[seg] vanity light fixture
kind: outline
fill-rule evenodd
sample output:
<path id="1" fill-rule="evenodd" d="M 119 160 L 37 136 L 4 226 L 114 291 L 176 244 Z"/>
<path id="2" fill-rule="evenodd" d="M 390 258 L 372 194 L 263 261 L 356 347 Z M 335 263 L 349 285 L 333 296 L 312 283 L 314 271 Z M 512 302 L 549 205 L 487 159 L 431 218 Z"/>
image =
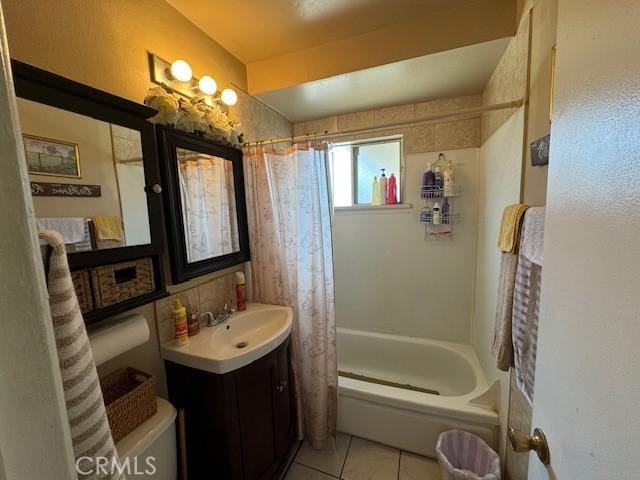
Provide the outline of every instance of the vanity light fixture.
<path id="1" fill-rule="evenodd" d="M 173 62 L 170 67 L 170 73 L 172 77 L 176 80 L 183 82 L 189 82 L 193 76 L 192 69 L 188 62 L 184 60 L 178 59 Z"/>
<path id="2" fill-rule="evenodd" d="M 236 104 L 238 99 L 237 93 L 233 90 L 229 88 L 226 88 L 221 92 L 220 99 L 223 103 L 229 106 L 232 106 Z"/>
<path id="3" fill-rule="evenodd" d="M 236 91 L 231 88 L 226 88 L 219 92 L 217 83 L 213 77 L 209 75 L 204 75 L 199 79 L 193 76 L 193 72 L 191 67 L 188 62 L 182 59 L 178 59 L 170 63 L 151 53 L 149 53 L 151 80 L 168 90 L 190 98 L 198 94 L 205 94 L 204 102 L 212 106 L 216 103 L 220 103 L 224 106 L 231 106 L 237 104 L 238 96 Z"/>
<path id="4" fill-rule="evenodd" d="M 203 93 L 207 95 L 214 95 L 217 91 L 217 83 L 211 76 L 205 75 L 200 78 L 198 85 L 198 89 Z"/>

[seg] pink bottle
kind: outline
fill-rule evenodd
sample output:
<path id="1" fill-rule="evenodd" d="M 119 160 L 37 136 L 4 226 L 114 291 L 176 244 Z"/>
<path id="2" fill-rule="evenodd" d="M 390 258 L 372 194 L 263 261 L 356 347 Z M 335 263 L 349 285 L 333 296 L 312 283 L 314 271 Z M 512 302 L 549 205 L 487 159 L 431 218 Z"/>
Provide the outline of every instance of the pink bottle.
<path id="1" fill-rule="evenodd" d="M 386 204 L 398 204 L 397 195 L 397 181 L 395 175 L 392 173 L 389 178 L 387 183 L 387 187 Z"/>

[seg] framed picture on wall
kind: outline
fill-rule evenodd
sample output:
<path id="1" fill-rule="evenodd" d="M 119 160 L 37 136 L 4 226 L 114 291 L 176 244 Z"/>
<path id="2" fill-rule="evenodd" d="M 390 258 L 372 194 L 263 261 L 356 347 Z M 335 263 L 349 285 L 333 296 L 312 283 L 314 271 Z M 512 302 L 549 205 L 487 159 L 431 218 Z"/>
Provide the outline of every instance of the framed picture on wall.
<path id="1" fill-rule="evenodd" d="M 81 178 L 79 154 L 78 144 L 74 143 L 23 134 L 23 139 L 29 174 L 77 178 Z"/>

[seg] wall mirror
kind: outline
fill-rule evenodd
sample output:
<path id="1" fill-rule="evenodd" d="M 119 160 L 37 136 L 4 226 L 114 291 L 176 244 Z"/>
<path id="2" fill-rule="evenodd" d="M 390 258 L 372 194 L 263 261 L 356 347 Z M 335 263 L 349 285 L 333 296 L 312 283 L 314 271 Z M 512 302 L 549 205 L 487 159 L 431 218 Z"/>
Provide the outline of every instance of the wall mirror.
<path id="1" fill-rule="evenodd" d="M 85 323 L 93 324 L 166 295 L 160 259 L 163 247 L 161 181 L 153 125 L 146 120 L 157 112 L 147 107 L 20 62 L 11 61 L 17 105 L 38 228 L 57 230 L 65 241 L 70 266 Z"/>
<path id="2" fill-rule="evenodd" d="M 18 97 L 17 102 L 38 227 L 58 230 L 63 236 L 69 253 L 151 244 L 151 234 L 140 131 Z"/>
<path id="3" fill-rule="evenodd" d="M 220 145 L 209 140 L 164 126 L 157 126 L 162 158 L 161 162 L 167 191 L 166 200 L 167 221 L 171 251 L 170 257 L 174 284 L 201 275 L 231 266 L 250 260 L 241 150 Z"/>

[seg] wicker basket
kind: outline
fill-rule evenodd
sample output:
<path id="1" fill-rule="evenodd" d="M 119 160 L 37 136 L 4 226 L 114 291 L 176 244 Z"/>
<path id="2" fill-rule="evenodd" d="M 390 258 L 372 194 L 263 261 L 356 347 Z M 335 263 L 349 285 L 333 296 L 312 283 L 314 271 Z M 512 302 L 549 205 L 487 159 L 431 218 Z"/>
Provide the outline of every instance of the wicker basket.
<path id="1" fill-rule="evenodd" d="M 122 368 L 104 377 L 100 381 L 110 427 L 114 442 L 119 441 L 157 412 L 156 377 L 132 368 Z"/>
<path id="2" fill-rule="evenodd" d="M 155 288 L 153 264 L 151 258 L 142 259 L 98 267 L 91 270 L 94 290 L 96 308 L 104 308 L 147 293 L 154 292 Z"/>
<path id="3" fill-rule="evenodd" d="M 80 270 L 71 272 L 71 277 L 79 304 L 81 312 L 84 314 L 93 310 L 93 302 L 90 283 L 89 280 L 89 274 L 87 270 Z"/>

